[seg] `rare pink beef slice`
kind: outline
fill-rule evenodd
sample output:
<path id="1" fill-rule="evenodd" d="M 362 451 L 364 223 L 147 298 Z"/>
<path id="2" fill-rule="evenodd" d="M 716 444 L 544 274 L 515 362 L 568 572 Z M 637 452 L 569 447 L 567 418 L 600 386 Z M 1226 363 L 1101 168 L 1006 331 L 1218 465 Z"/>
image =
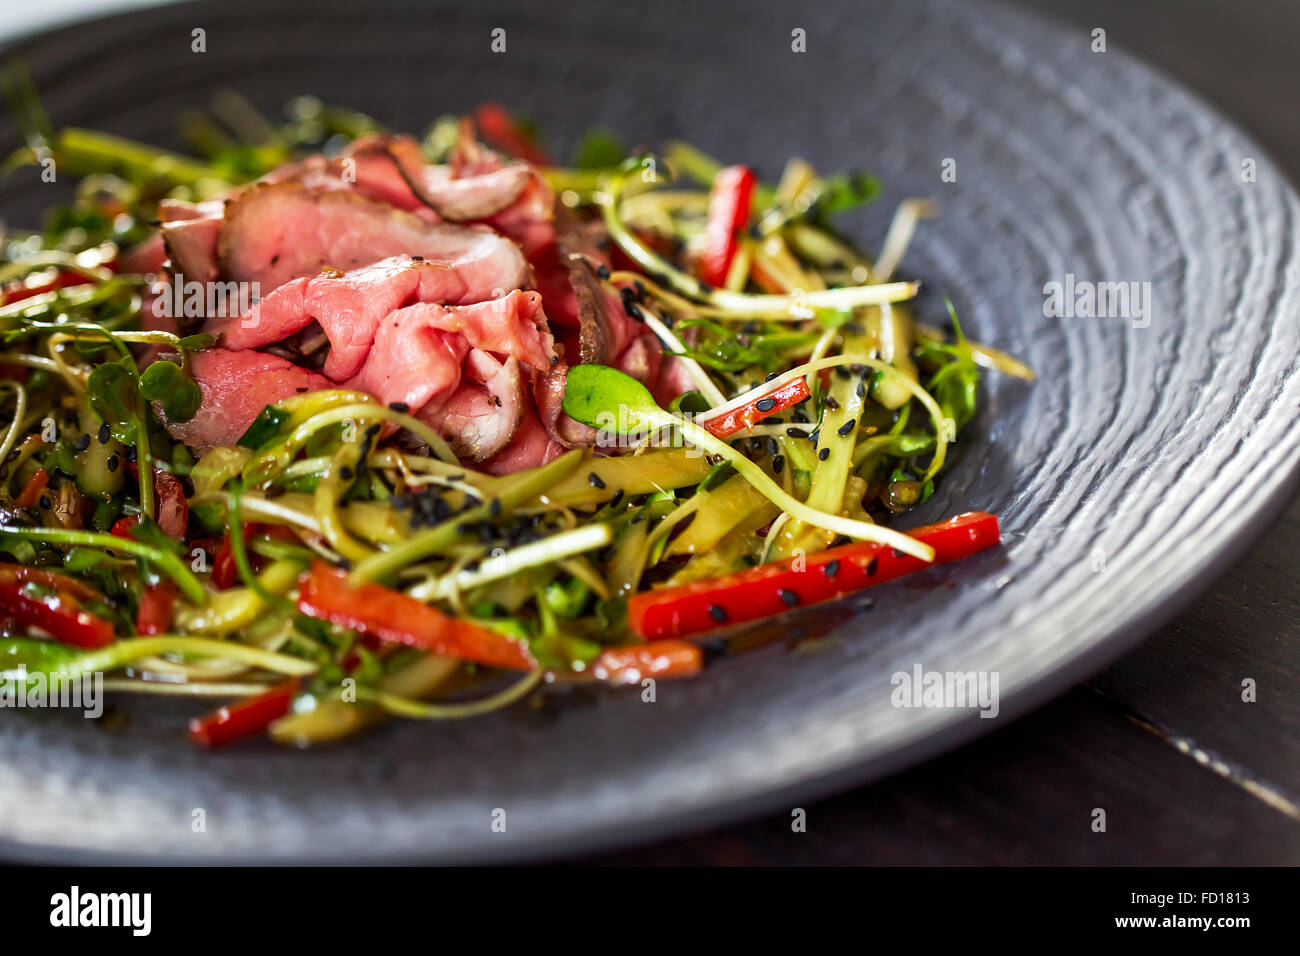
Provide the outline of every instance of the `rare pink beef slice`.
<path id="1" fill-rule="evenodd" d="M 554 438 L 540 419 L 538 413 L 530 404 L 525 410 L 524 415 L 514 432 L 508 445 L 496 455 L 481 465 L 481 470 L 493 475 L 505 475 L 532 468 L 548 463 L 564 453 L 566 447 Z"/>
<path id="2" fill-rule="evenodd" d="M 513 355 L 502 362 L 485 351 L 473 349 L 466 358 L 462 383 L 443 403 L 426 405 L 420 417 L 444 436 L 457 456 L 477 463 L 496 455 L 508 446 L 525 412 L 526 401 L 519 361 Z"/>
<path id="3" fill-rule="evenodd" d="M 399 255 L 341 274 L 328 271 L 314 277 L 293 279 L 278 288 L 242 316 L 209 320 L 206 331 L 221 336 L 220 343 L 230 349 L 260 348 L 284 340 L 316 320 L 332 345 L 323 370 L 326 376 L 338 382 L 356 375 L 368 355 L 381 320 L 408 301 L 457 304 L 481 302 L 493 289 L 471 284 L 481 272 L 473 261 L 465 268 L 458 262 L 442 263 Z"/>
<path id="4" fill-rule="evenodd" d="M 385 403 L 402 402 L 415 413 L 449 396 L 459 383 L 460 362 L 471 348 L 496 355 L 503 361 L 511 357 L 530 370 L 551 369 L 555 359 L 554 342 L 548 330 L 539 293 L 515 290 L 500 299 L 463 306 L 445 306 L 434 303 L 417 303 L 390 312 L 378 326 L 369 354 L 357 375 L 347 382 L 347 387 L 367 391 Z M 455 359 L 456 377 L 448 373 L 448 361 Z"/>
<path id="5" fill-rule="evenodd" d="M 358 375 L 346 383 L 346 387 L 369 393 L 385 404 L 400 403 L 416 413 L 431 403 L 439 403 L 451 395 L 460 384 L 462 363 L 470 348 L 463 337 L 437 328 L 407 308 L 391 313 L 379 327 L 367 360 Z"/>
<path id="6" fill-rule="evenodd" d="M 229 279 L 258 283 L 263 297 L 291 279 L 315 275 L 327 268 L 346 271 L 393 256 L 410 255 L 445 263 L 454 262 L 468 287 L 481 290 L 484 298 L 500 296 L 529 282 L 528 264 L 520 249 L 511 241 L 484 229 L 427 220 L 353 192 L 309 190 L 295 182 L 257 184 L 227 202 L 217 246 L 220 273 Z"/>
<path id="7" fill-rule="evenodd" d="M 168 431 L 174 438 L 202 452 L 214 447 L 234 445 L 265 406 L 299 394 L 331 387 L 331 383 L 321 375 L 299 367 L 277 356 L 251 351 L 236 352 L 215 348 L 195 353 L 192 357 L 190 370 L 201 392 L 201 405 L 195 417 L 186 422 L 165 422 Z"/>

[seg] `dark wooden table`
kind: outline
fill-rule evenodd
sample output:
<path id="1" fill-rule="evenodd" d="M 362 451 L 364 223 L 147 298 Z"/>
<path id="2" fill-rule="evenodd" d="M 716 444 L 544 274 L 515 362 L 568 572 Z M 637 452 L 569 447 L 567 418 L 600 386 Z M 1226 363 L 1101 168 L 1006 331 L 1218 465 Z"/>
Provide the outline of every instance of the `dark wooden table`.
<path id="1" fill-rule="evenodd" d="M 789 813 L 656 846 L 598 857 L 584 862 L 619 865 L 748 864 L 1213 864 L 1270 865 L 1300 862 L 1300 502 L 1296 503 L 1229 573 L 1175 620 L 1118 663 L 1063 698 L 973 745 L 900 776 L 807 808 L 807 832 L 792 833 Z M 1300 89 L 1300 3 L 1288 0 L 1025 0 L 1019 4 L 1086 30 L 1105 28 L 1108 43 L 1136 54 L 1189 86 L 1249 131 L 1300 184 L 1300 133 L 1295 98 Z M 1106 810 L 1106 832 L 1092 830 L 1094 807 Z M 1254 681 L 1256 701 L 1243 701 L 1243 681 Z"/>

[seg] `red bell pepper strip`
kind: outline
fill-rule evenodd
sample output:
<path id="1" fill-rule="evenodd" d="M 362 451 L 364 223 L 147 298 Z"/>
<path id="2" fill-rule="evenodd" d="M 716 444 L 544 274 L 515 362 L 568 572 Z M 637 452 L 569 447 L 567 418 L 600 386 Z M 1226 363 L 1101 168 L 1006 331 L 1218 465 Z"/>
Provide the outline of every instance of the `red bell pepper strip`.
<path id="1" fill-rule="evenodd" d="M 189 508 L 183 485 L 177 477 L 169 472 L 156 468 L 153 473 L 156 499 L 156 521 L 163 532 L 173 539 L 184 542 L 187 533 Z M 130 474 L 138 480 L 139 476 L 138 463 L 132 462 L 127 465 Z"/>
<path id="2" fill-rule="evenodd" d="M 105 597 L 103 593 L 75 578 L 61 573 L 39 568 L 34 568 L 8 563 L 0 563 L 0 582 L 12 585 L 32 582 L 51 590 L 66 593 L 80 600 L 104 601 Z"/>
<path id="3" fill-rule="evenodd" d="M 426 651 L 506 669 L 531 670 L 536 666 L 524 646 L 505 636 L 476 624 L 446 615 L 436 609 L 402 593 L 376 584 L 367 584 L 354 588 L 348 584 L 345 573 L 316 561 L 312 568 L 299 582 L 298 610 L 309 616 L 325 620 L 337 626 L 363 632 L 388 642 L 401 644 Z"/>
<path id="4" fill-rule="evenodd" d="M 517 123 L 505 108 L 496 103 L 484 103 L 477 107 L 474 116 L 476 127 L 485 142 L 512 155 L 538 166 L 553 166 L 553 160 L 537 143 L 534 137 Z"/>
<path id="5" fill-rule="evenodd" d="M 49 475 L 43 468 L 38 470 L 28 481 L 14 501 L 17 508 L 29 508 L 37 503 L 41 494 L 49 484 Z"/>
<path id="6" fill-rule="evenodd" d="M 204 717 L 190 719 L 189 734 L 192 742 L 199 746 L 211 749 L 223 746 L 265 730 L 270 724 L 287 714 L 299 690 L 300 682 L 296 677 L 263 693 L 220 708 Z"/>
<path id="7" fill-rule="evenodd" d="M 701 279 L 713 286 L 722 286 L 725 282 L 735 254 L 740 236 L 748 222 L 752 198 L 756 180 L 751 170 L 744 166 L 732 166 L 719 171 L 714 180 L 709 199 L 704 248 L 699 260 L 699 274 Z"/>
<path id="8" fill-rule="evenodd" d="M 874 542 L 856 542 L 805 557 L 797 570 L 793 560 L 763 565 L 719 578 L 637 594 L 628 601 L 628 622 L 632 632 L 648 640 L 687 637 L 731 624 L 771 617 L 795 607 L 830 600 L 930 566 L 923 561 Z M 907 532 L 913 537 L 936 548 L 935 564 L 955 561 L 992 546 L 1000 540 L 996 515 L 975 511 Z"/>
<path id="9" fill-rule="evenodd" d="M 765 418 L 797 404 L 808 398 L 810 394 L 805 378 L 799 377 L 750 402 L 702 424 L 714 436 L 722 438 L 748 428 Z"/>
<path id="10" fill-rule="evenodd" d="M 60 642 L 84 648 L 98 648 L 114 643 L 114 631 L 110 623 L 83 610 L 74 598 L 66 590 L 49 597 L 34 597 L 25 592 L 15 583 L 0 581 L 0 611 L 20 626 L 34 626 L 44 631 Z"/>
<path id="11" fill-rule="evenodd" d="M 702 669 L 702 650 L 696 645 L 682 640 L 659 640 L 643 644 L 609 648 L 598 657 L 591 670 L 598 679 L 614 683 L 636 683 L 646 677 L 655 678 L 688 677 L 696 674 Z"/>
<path id="12" fill-rule="evenodd" d="M 128 539 L 134 539 L 130 530 L 140 524 L 141 518 L 138 514 L 119 518 L 111 527 L 109 533 L 113 536 Z"/>
<path id="13" fill-rule="evenodd" d="M 60 271 L 53 280 L 34 286 L 28 286 L 21 283 L 13 284 L 0 291 L 0 304 L 8 305 L 56 290 L 91 283 L 93 280 L 79 273 L 70 271 Z"/>
<path id="14" fill-rule="evenodd" d="M 227 533 L 215 555 L 211 575 L 211 581 L 216 588 L 224 590 L 234 587 L 238 579 L 238 571 L 233 552 L 233 548 L 230 535 Z M 248 524 L 245 529 L 245 535 L 251 534 L 256 525 Z"/>
<path id="15" fill-rule="evenodd" d="M 136 632 L 141 635 L 155 635 L 165 633 L 169 630 L 178 589 L 176 584 L 169 579 L 164 579 L 146 588 L 141 598 L 137 613 Z"/>

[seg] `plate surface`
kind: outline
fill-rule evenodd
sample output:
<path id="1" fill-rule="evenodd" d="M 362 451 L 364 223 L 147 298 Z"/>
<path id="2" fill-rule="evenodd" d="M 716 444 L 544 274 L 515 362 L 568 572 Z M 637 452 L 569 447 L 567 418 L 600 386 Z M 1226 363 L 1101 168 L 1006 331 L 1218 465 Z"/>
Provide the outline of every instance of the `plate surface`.
<path id="1" fill-rule="evenodd" d="M 971 336 L 1019 354 L 1041 374 L 1036 386 L 987 375 L 980 412 L 922 521 L 973 508 L 1001 514 L 1006 540 L 1002 549 L 877 590 L 869 614 L 846 606 L 783 620 L 782 632 L 821 638 L 797 647 L 779 643 L 722 661 L 695 682 L 660 686 L 654 704 L 633 693 L 562 699 L 460 724 L 392 726 L 342 746 L 295 754 L 256 744 L 211 756 L 192 751 L 179 729 L 194 706 L 152 701 L 123 703 L 127 725 L 113 731 L 65 714 L 7 713 L 0 722 L 0 857 L 48 860 L 473 861 L 576 853 L 794 805 L 927 757 L 1006 721 L 1101 666 L 1159 624 L 1237 554 L 1292 493 L 1300 442 L 1298 202 L 1272 162 L 1220 117 L 1120 51 L 1092 52 L 1090 37 L 994 9 L 932 0 L 781 8 L 774 4 L 410 4 L 200 4 L 150 10 L 67 29 L 19 44 L 55 120 L 174 145 L 175 116 L 231 85 L 270 111 L 300 92 L 359 107 L 395 127 L 421 131 L 433 117 L 493 98 L 530 114 L 564 147 L 595 122 L 649 144 L 680 136 L 729 161 L 755 162 L 770 177 L 795 153 L 822 169 L 866 168 L 884 180 L 885 200 L 842 224 L 862 240 L 878 241 L 896 200 L 914 194 L 939 200 L 945 216 L 923 226 L 901 270 L 926 282 L 920 317 L 938 323 L 949 294 Z M 891 705 L 891 675 L 918 665 L 930 671 L 991 671 L 1000 680 L 1000 717 Z M 1137 282 L 1127 318 L 1047 317 L 1044 285 Z M 0 215 L 28 226 L 64 186 L 17 175 L 0 185 Z M 808 53 L 791 52 L 793 29 L 806 30 Z M 193 29 L 206 30 L 206 53 L 191 52 Z M 495 28 L 506 30 L 506 53 L 490 52 Z M 0 129 L 0 149 L 17 145 L 9 124 Z M 506 832 L 493 831 L 494 810 L 505 810 Z"/>

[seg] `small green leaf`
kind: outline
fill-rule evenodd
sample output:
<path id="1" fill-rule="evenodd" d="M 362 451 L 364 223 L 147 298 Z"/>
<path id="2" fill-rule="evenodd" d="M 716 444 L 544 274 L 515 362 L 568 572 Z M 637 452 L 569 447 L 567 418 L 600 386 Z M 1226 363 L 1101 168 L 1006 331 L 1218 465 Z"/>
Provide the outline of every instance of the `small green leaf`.
<path id="1" fill-rule="evenodd" d="M 625 427 L 630 429 L 642 423 L 640 420 L 644 415 L 662 412 L 647 388 L 634 378 L 614 368 L 593 364 L 583 364 L 569 368 L 562 408 L 567 415 L 584 424 L 609 430 Z"/>
<path id="2" fill-rule="evenodd" d="M 290 417 L 289 413 L 272 405 L 266 405 L 238 441 L 239 446 L 253 450 L 259 449 L 268 442 L 277 436 L 282 425 Z"/>
<path id="3" fill-rule="evenodd" d="M 201 393 L 192 379 L 175 363 L 163 360 L 153 363 L 142 374 L 140 380 L 140 392 L 146 400 L 159 402 L 165 415 L 169 420 L 178 422 L 190 420 L 198 410 L 201 400 Z"/>
<path id="4" fill-rule="evenodd" d="M 106 363 L 98 366 L 92 371 L 87 381 L 87 395 L 92 408 L 102 421 L 108 424 L 118 440 L 130 441 L 134 431 L 134 423 L 141 415 L 140 394 L 135 380 L 131 373 L 120 363 Z"/>
<path id="5" fill-rule="evenodd" d="M 613 132 L 603 127 L 593 127 L 585 133 L 574 153 L 573 166 L 580 169 L 602 169 L 616 166 L 623 161 L 627 154 L 626 148 Z"/>
<path id="6" fill-rule="evenodd" d="M 821 184 L 821 190 L 816 202 L 816 207 L 819 212 L 826 215 L 833 215 L 850 210 L 873 200 L 880 193 L 880 184 L 878 180 L 867 174 L 859 172 L 823 177 Z"/>

